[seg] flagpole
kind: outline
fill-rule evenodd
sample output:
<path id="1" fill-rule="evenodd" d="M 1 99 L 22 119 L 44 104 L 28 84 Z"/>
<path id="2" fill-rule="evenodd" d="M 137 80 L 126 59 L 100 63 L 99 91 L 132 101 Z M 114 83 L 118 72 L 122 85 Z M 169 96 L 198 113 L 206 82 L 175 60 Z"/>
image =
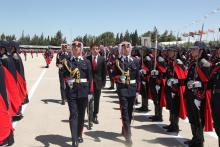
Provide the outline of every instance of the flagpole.
<path id="1" fill-rule="evenodd" d="M 202 31 L 200 35 L 200 43 L 202 41 L 202 37 L 204 28 L 204 22 L 202 26 Z"/>

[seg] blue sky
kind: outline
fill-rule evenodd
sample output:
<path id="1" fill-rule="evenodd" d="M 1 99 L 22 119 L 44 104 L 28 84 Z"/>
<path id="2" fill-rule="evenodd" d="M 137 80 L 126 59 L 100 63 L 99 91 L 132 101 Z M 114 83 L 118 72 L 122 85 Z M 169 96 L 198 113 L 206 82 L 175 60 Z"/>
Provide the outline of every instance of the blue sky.
<path id="1" fill-rule="evenodd" d="M 220 0 L 77 0 L 79 1 L 73 0 L 1 0 L 1 12 L 0 33 L 10 34 L 14 34 L 17 36 L 21 36 L 22 31 L 24 30 L 25 34 L 41 34 L 42 32 L 46 35 L 54 35 L 58 29 L 62 31 L 69 41 L 75 36 L 87 34 L 97 35 L 105 31 L 120 32 L 125 32 L 126 30 L 133 31 L 137 28 L 139 35 L 151 29 L 156 25 L 161 32 L 165 30 L 165 29 L 182 32 L 193 31 L 202 27 L 202 21 L 196 24 L 190 25 L 193 21 L 201 19 L 208 13 L 220 7 Z M 205 23 L 205 29 L 211 28 L 216 29 L 220 27 L 220 12 L 209 16 Z M 188 27 L 184 26 L 188 25 Z"/>

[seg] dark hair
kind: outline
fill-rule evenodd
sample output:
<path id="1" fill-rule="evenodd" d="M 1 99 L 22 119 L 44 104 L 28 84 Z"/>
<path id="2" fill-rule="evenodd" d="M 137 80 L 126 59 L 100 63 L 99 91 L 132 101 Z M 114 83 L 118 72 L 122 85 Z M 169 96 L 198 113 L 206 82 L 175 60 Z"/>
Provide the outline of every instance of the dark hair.
<path id="1" fill-rule="evenodd" d="M 90 46 L 90 49 L 96 46 L 97 47 L 98 47 L 100 46 L 96 43 L 92 43 Z"/>

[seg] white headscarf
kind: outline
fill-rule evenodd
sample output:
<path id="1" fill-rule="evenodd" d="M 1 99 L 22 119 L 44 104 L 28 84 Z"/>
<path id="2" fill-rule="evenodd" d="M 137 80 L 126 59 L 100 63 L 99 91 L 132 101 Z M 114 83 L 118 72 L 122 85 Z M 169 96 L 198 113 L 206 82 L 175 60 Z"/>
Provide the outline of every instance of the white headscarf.
<path id="1" fill-rule="evenodd" d="M 79 41 L 73 41 L 71 45 L 71 53 L 73 56 L 72 50 L 73 44 L 81 44 L 80 53 L 81 58 L 82 57 L 83 45 L 83 43 Z"/>
<path id="2" fill-rule="evenodd" d="M 131 43 L 126 41 L 121 42 L 118 46 L 119 57 L 120 56 L 124 55 L 123 54 L 122 46 L 125 44 L 128 44 L 130 49 L 130 51 L 129 55 L 131 55 L 132 47 Z"/>

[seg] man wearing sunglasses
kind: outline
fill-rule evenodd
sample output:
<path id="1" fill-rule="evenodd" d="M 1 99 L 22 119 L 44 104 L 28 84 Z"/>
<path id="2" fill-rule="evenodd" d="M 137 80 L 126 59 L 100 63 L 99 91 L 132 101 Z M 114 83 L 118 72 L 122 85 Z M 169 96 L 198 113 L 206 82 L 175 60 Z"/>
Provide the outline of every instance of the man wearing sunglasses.
<path id="1" fill-rule="evenodd" d="M 117 93 L 119 97 L 119 101 L 120 105 L 122 122 L 123 125 L 122 130 L 122 135 L 125 137 L 126 141 L 126 145 L 131 146 L 132 144 L 131 134 L 131 130 L 130 125 L 132 120 L 133 108 L 135 100 L 139 90 L 139 80 L 140 82 L 139 73 L 139 68 L 137 59 L 131 57 L 131 50 L 132 48 L 130 43 L 128 42 L 122 42 L 119 46 L 119 52 L 120 56 L 116 60 L 114 71 L 114 79 L 116 83 L 117 87 Z"/>
<path id="2" fill-rule="evenodd" d="M 83 44 L 82 43 L 78 41 L 74 41 L 72 44 L 71 55 L 71 57 L 64 61 L 64 77 L 66 85 L 66 89 L 65 90 L 70 113 L 69 121 L 72 138 L 72 147 L 78 147 L 78 143 L 82 143 L 83 141 L 82 135 L 83 131 L 85 112 L 88 102 L 88 98 L 92 97 L 91 93 L 93 93 L 92 89 L 89 87 L 91 87 L 92 77 L 92 72 L 90 62 L 82 57 Z"/>

